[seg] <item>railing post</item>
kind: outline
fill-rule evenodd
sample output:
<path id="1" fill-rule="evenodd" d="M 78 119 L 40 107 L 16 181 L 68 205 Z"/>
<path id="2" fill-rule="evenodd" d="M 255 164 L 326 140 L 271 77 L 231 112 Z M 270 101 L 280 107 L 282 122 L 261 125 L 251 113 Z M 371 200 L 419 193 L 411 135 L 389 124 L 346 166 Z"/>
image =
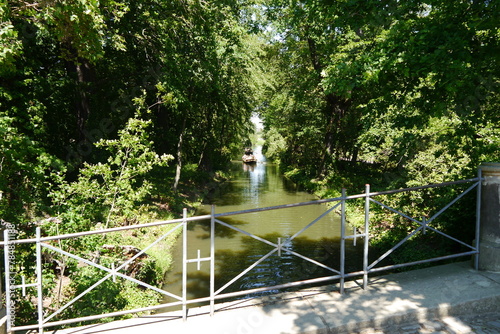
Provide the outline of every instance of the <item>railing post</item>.
<path id="1" fill-rule="evenodd" d="M 366 289 L 368 284 L 368 262 L 369 240 L 369 215 L 370 199 L 369 195 L 370 191 L 370 185 L 366 183 L 365 190 L 365 217 L 364 236 L 365 236 L 364 240 L 363 263 L 363 289 Z"/>
<path id="2" fill-rule="evenodd" d="M 480 238 L 481 206 L 481 196 L 482 188 L 481 190 L 482 180 L 482 173 L 481 168 L 478 168 L 478 179 L 476 193 L 476 216 L 475 239 L 475 250 L 479 252 L 475 254 L 474 259 L 474 268 L 475 270 L 479 270 L 479 256 Z"/>
<path id="3" fill-rule="evenodd" d="M 187 210 L 185 207 L 183 210 L 183 253 L 182 251 L 183 256 L 182 277 L 182 314 L 184 322 L 187 318 L 187 219 Z"/>
<path id="4" fill-rule="evenodd" d="M 422 232 L 425 236 L 426 235 L 427 227 L 427 220 L 425 216 L 420 217 L 422 218 L 422 225 L 423 227 Z"/>
<path id="5" fill-rule="evenodd" d="M 278 252 L 278 257 L 281 257 L 281 250 L 282 248 L 281 237 L 279 237 L 277 238 L 277 242 L 278 248 L 277 246 Z"/>
<path id="6" fill-rule="evenodd" d="M 211 205 L 211 241 L 210 258 L 211 256 L 210 265 L 210 315 L 213 316 L 215 309 L 215 205 Z"/>
<path id="7" fill-rule="evenodd" d="M 40 227 L 36 227 L 36 237 L 37 241 L 36 241 L 37 275 L 37 287 L 38 309 L 38 318 L 39 334 L 43 334 L 44 331 L 43 326 L 43 295 L 42 282 L 43 284 L 42 275 L 42 257 L 41 242 L 40 240 L 41 236 L 41 232 Z"/>
<path id="8" fill-rule="evenodd" d="M 496 272 L 500 272 L 500 186 L 500 163 L 483 163 L 480 167 L 482 174 L 482 180 L 480 201 L 480 221 L 479 244 L 479 252 L 478 266 L 479 270 L 491 271 Z"/>
<path id="9" fill-rule="evenodd" d="M 345 227 L 346 222 L 345 215 L 345 202 L 346 192 L 345 188 L 342 188 L 341 211 L 341 233 L 340 256 L 340 276 L 341 274 L 340 283 L 340 294 L 344 294 L 345 276 Z"/>
<path id="10" fill-rule="evenodd" d="M 10 266 L 10 253 L 9 236 L 9 232 L 8 228 L 4 230 L 4 251 L 5 273 L 5 299 L 6 313 L 5 317 L 6 321 L 6 332 L 9 333 L 11 332 L 12 322 L 13 322 L 11 308 L 12 303 L 11 298 L 11 289 Z"/>

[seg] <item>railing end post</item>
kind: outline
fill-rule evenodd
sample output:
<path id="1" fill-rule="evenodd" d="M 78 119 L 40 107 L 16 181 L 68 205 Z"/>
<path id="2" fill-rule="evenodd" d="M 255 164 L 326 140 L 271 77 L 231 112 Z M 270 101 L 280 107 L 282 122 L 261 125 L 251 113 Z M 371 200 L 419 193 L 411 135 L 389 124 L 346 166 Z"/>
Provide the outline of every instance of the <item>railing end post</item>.
<path id="1" fill-rule="evenodd" d="M 500 232 L 498 228 L 498 218 L 500 214 L 500 203 L 498 196 L 500 189 L 500 163 L 482 163 L 478 172 L 481 177 L 478 192 L 477 214 L 476 239 L 479 255 L 477 258 L 477 266 L 479 270 L 490 271 L 496 272 L 500 271 Z"/>

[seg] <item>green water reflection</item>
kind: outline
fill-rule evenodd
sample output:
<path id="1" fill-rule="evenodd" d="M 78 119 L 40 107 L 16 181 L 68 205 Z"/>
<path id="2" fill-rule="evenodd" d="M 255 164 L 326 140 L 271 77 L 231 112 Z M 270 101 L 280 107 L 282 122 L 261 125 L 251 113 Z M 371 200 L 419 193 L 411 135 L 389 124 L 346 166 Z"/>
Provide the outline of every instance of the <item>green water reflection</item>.
<path id="1" fill-rule="evenodd" d="M 315 200 L 314 195 L 298 190 L 295 185 L 286 180 L 279 174 L 277 166 L 265 163 L 264 157 L 256 150 L 259 162 L 256 166 L 250 166 L 237 162 L 233 163 L 233 180 L 229 182 L 202 207 L 197 214 L 208 214 L 212 203 L 216 206 L 216 213 L 230 212 L 256 208 L 311 201 Z M 308 206 L 237 215 L 220 219 L 224 222 L 274 243 L 280 238 L 289 238 L 322 215 L 329 208 L 322 203 Z M 216 224 L 215 239 L 215 281 L 217 290 L 275 248 L 269 245 L 220 224 Z M 275 253 L 225 289 L 224 292 L 238 291 L 331 275 L 336 274 L 283 250 L 280 257 Z M 286 244 L 286 248 L 338 270 L 340 262 L 340 217 L 332 211 L 312 226 Z M 190 222 L 187 238 L 189 259 L 210 257 L 210 221 Z M 188 299 L 209 296 L 209 274 L 210 262 L 201 262 L 199 271 L 197 263 L 188 263 Z M 181 296 L 182 276 L 182 237 L 174 249 L 174 266 L 166 275 L 164 289 Z M 357 270 L 361 267 L 361 249 L 348 241 L 347 245 L 349 257 L 346 263 L 346 272 Z M 273 293 L 277 291 L 269 291 L 260 294 Z M 174 300 L 167 297 L 166 302 Z"/>

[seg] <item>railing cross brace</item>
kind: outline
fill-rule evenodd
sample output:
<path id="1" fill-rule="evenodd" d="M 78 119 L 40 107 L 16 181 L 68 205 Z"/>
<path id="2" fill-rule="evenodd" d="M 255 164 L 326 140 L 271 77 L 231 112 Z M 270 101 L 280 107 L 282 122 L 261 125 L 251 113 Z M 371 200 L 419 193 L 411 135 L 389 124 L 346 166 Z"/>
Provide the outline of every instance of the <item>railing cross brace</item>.
<path id="1" fill-rule="evenodd" d="M 290 238 L 283 238 L 279 237 L 278 239 L 277 246 L 278 256 L 281 257 L 281 253 L 282 249 L 287 248 L 285 247 L 289 245 Z M 284 239 L 284 241 L 281 240 Z"/>
<path id="2" fill-rule="evenodd" d="M 33 287 L 37 287 L 37 283 L 26 284 L 25 281 L 25 275 L 21 276 L 22 283 L 19 285 L 15 285 L 11 286 L 11 289 L 16 289 L 21 288 L 22 290 L 22 296 L 25 297 L 26 295 L 26 288 Z"/>
<path id="3" fill-rule="evenodd" d="M 207 257 L 201 258 L 200 253 L 200 249 L 198 249 L 197 252 L 197 258 L 193 259 L 188 259 L 187 258 L 186 263 L 197 263 L 197 270 L 199 271 L 201 268 L 201 262 L 206 261 L 210 261 L 211 259 L 211 257 Z"/>
<path id="4" fill-rule="evenodd" d="M 358 233 L 358 231 L 356 227 L 354 227 L 353 230 L 353 234 L 344 237 L 345 240 L 352 239 L 353 241 L 353 246 L 356 246 L 357 244 L 357 238 L 367 237 L 365 233 Z"/>

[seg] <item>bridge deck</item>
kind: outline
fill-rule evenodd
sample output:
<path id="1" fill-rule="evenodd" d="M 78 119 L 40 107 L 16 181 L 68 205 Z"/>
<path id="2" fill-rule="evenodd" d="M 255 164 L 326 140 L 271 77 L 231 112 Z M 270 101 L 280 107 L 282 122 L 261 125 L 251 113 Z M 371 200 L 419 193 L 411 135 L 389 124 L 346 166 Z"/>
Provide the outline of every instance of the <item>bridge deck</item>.
<path id="1" fill-rule="evenodd" d="M 179 313 L 169 313 L 54 332 L 58 334 L 121 334 L 144 333 L 148 334 L 171 333 L 255 334 L 300 333 L 346 333 L 358 331 L 364 328 L 385 326 L 409 322 L 423 322 L 430 319 L 455 315 L 485 312 L 500 311 L 500 273 L 479 272 L 472 269 L 468 262 L 464 262 L 371 278 L 369 288 L 364 292 L 355 281 L 346 284 L 346 295 L 339 295 L 336 285 L 310 289 L 268 297 L 224 304 L 225 308 L 210 318 L 207 308 L 203 307 L 190 310 L 187 322 L 182 321 Z"/>

